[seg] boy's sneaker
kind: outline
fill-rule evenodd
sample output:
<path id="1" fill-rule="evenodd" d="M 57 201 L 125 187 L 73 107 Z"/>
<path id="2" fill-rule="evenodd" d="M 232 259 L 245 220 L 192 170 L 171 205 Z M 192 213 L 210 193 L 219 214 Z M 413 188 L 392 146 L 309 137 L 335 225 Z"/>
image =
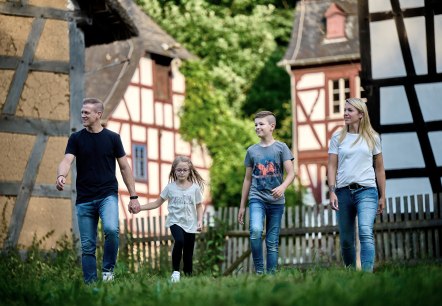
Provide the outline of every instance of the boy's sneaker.
<path id="1" fill-rule="evenodd" d="M 114 280 L 114 276 L 113 272 L 102 272 L 103 281 L 105 282 L 109 282 Z"/>
<path id="2" fill-rule="evenodd" d="M 178 271 L 174 271 L 171 276 L 171 281 L 172 283 L 176 283 L 180 281 L 180 272 Z"/>

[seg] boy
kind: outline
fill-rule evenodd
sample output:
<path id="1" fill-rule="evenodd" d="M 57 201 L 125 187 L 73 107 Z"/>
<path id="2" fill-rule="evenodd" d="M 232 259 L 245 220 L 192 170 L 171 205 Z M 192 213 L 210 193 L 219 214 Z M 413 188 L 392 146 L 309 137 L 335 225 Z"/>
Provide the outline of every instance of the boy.
<path id="1" fill-rule="evenodd" d="M 281 221 L 284 210 L 285 199 L 284 192 L 289 185 L 293 182 L 295 176 L 293 162 L 294 158 L 290 150 L 285 143 L 277 141 L 274 139 L 272 134 L 276 125 L 276 119 L 273 113 L 269 111 L 261 111 L 256 114 L 254 120 L 256 133 L 260 139 L 260 143 L 250 146 L 247 151 L 244 163 L 246 170 L 243 184 L 241 201 L 238 216 L 238 222 L 243 225 L 245 208 L 247 197 L 249 201 L 250 223 L 250 240 L 255 270 L 256 274 L 264 274 L 262 242 L 263 225 L 264 217 L 266 221 L 267 273 L 273 274 L 276 269 L 278 257 L 279 237 Z M 284 181 L 283 179 L 284 169 L 287 175 Z"/>

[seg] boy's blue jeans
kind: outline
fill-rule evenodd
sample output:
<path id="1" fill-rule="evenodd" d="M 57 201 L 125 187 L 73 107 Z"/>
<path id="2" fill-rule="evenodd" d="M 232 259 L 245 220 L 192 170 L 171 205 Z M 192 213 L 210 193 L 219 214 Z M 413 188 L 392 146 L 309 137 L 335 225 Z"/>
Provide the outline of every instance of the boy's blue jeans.
<path id="1" fill-rule="evenodd" d="M 103 272 L 112 272 L 116 263 L 119 244 L 119 221 L 118 196 L 112 195 L 105 198 L 84 203 L 77 204 L 76 209 L 79 227 L 82 252 L 82 263 L 83 275 L 85 283 L 89 283 L 97 280 L 96 245 L 98 220 L 101 218 L 105 239 L 103 257 Z"/>
<path id="2" fill-rule="evenodd" d="M 337 212 L 337 217 L 340 235 L 341 252 L 345 266 L 355 267 L 356 263 L 355 238 L 355 218 L 358 217 L 358 226 L 360 245 L 361 266 L 363 271 L 373 272 L 375 253 L 375 249 L 373 228 L 378 206 L 378 193 L 377 188 L 360 188 L 352 190 L 345 187 L 336 189 L 336 193 L 338 200 L 339 209 Z"/>
<path id="3" fill-rule="evenodd" d="M 257 199 L 251 199 L 249 203 L 250 219 L 250 238 L 252 254 L 256 273 L 259 274 L 264 274 L 262 239 L 264 218 L 266 221 L 266 239 L 265 237 L 267 253 L 267 273 L 274 273 L 276 269 L 278 258 L 279 236 L 282 216 L 284 211 L 284 204 L 269 204 Z"/>

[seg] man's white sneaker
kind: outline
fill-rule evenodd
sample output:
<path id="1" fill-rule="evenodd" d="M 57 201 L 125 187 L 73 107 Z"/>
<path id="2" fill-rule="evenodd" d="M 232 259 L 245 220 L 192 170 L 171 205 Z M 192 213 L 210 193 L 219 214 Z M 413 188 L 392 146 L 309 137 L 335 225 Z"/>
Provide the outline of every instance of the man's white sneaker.
<path id="1" fill-rule="evenodd" d="M 171 276 L 171 281 L 172 283 L 176 283 L 180 281 L 180 272 L 178 271 L 174 271 Z"/>
<path id="2" fill-rule="evenodd" d="M 113 272 L 104 272 L 102 273 L 103 281 L 106 282 L 112 281 L 114 280 L 114 276 Z"/>

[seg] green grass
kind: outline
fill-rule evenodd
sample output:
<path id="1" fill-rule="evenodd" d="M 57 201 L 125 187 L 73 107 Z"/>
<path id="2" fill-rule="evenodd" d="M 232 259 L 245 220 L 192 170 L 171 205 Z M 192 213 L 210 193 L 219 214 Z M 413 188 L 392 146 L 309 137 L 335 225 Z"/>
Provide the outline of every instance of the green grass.
<path id="1" fill-rule="evenodd" d="M 80 266 L 71 252 L 59 252 L 56 258 L 48 259 L 34 251 L 25 262 L 14 252 L 0 255 L 0 305 L 166 305 L 170 306 L 179 305 L 205 306 L 266 305 L 359 305 L 435 305 L 440 303 L 442 278 L 442 265 L 429 263 L 411 266 L 399 265 L 385 265 L 372 274 L 359 272 L 337 267 L 326 268 L 314 267 L 307 269 L 286 268 L 273 276 L 244 275 L 214 278 L 210 276 L 199 275 L 189 278 L 182 278 L 181 283 L 171 284 L 168 280 L 168 275 L 159 275 L 142 268 L 136 273 L 130 273 L 123 262 L 118 265 L 115 282 L 109 283 L 98 282 L 92 285 L 83 284 Z"/>

